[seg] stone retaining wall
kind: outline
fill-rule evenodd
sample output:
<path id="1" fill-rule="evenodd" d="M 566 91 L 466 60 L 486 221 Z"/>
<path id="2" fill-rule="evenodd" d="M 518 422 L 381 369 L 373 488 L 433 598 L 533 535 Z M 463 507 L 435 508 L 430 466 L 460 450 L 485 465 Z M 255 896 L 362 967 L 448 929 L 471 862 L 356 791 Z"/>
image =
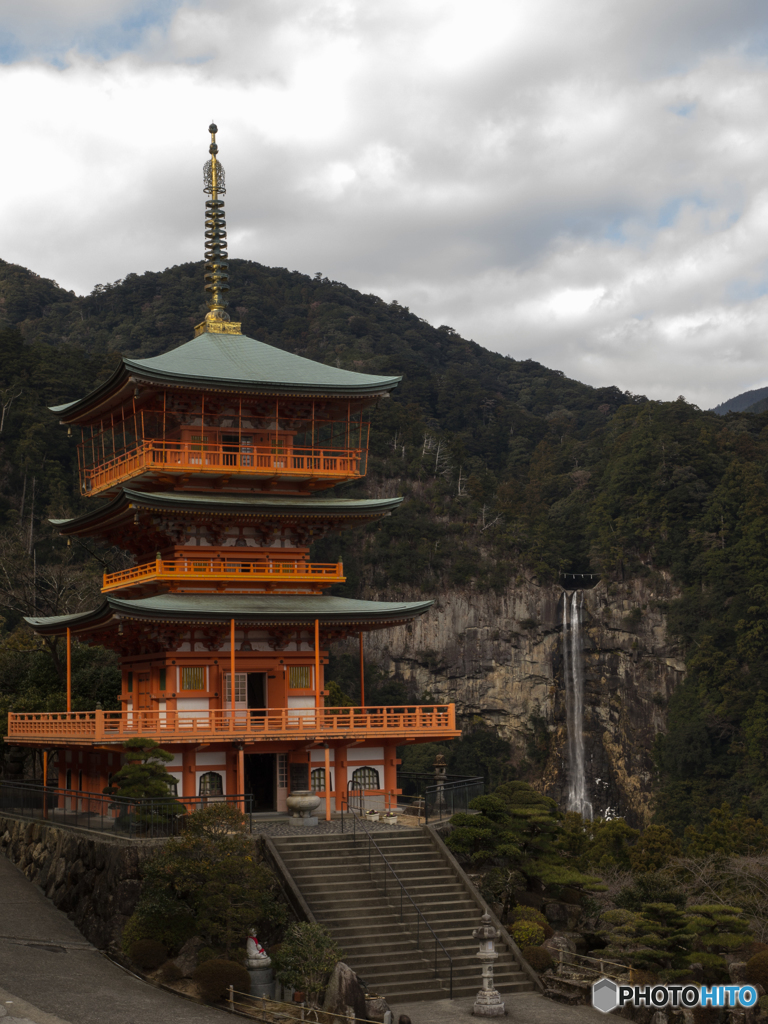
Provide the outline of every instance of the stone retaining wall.
<path id="1" fill-rule="evenodd" d="M 134 910 L 140 894 L 143 863 L 163 846 L 163 841 L 136 841 L 89 835 L 82 830 L 64 828 L 38 821 L 30 821 L 0 814 L 0 852 L 20 868 L 28 879 L 39 887 L 55 906 L 66 913 L 85 937 L 99 948 L 118 947 L 124 925 Z"/>

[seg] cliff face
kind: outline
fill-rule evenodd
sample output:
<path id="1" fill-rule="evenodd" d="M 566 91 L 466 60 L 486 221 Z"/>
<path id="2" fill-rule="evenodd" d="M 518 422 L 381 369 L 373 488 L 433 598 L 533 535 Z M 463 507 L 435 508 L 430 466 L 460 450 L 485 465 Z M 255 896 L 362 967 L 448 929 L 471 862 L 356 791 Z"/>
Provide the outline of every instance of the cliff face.
<path id="1" fill-rule="evenodd" d="M 567 790 L 565 683 L 563 676 L 562 641 L 563 591 L 557 586 L 541 587 L 525 581 L 500 596 L 459 591 L 445 592 L 431 612 L 407 627 L 367 634 L 366 653 L 392 674 L 403 678 L 421 698 L 455 703 L 462 717 L 480 716 L 512 743 L 518 763 L 525 760 L 533 744 L 538 753 L 530 760 L 532 781 L 564 807 Z M 659 575 L 614 585 L 602 582 L 583 593 L 583 646 L 585 686 L 584 742 L 589 793 L 596 816 L 623 815 L 631 825 L 648 821 L 652 812 L 652 747 L 655 734 L 665 728 L 665 707 L 672 692 L 684 675 L 682 652 L 667 636 L 665 618 L 657 603 L 676 596 L 668 580 Z"/>

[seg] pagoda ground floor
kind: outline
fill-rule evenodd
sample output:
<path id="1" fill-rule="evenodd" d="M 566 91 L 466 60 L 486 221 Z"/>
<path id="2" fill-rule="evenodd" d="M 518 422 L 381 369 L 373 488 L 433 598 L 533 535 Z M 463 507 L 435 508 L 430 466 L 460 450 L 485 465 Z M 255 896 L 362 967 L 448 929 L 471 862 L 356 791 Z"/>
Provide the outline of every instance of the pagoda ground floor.
<path id="1" fill-rule="evenodd" d="M 99 797 L 126 760 L 125 741 L 138 737 L 151 739 L 174 757 L 166 766 L 178 797 L 184 800 L 247 797 L 247 806 L 255 812 L 285 812 L 290 792 L 313 789 L 321 798 L 326 815 L 349 808 L 350 800 L 383 810 L 397 803 L 397 747 L 414 743 L 443 741 L 459 737 L 453 704 L 390 707 L 282 708 L 210 710 L 202 708 L 193 716 L 176 711 L 103 711 L 60 713 L 10 713 L 7 743 L 47 751 L 46 763 L 57 776 L 56 788 L 62 801 L 74 802 L 81 810 L 90 797 Z"/>
<path id="2" fill-rule="evenodd" d="M 286 743 L 246 743 L 180 747 L 166 743 L 162 747 L 174 756 L 165 768 L 176 783 L 176 793 L 185 803 L 198 798 L 207 800 L 246 795 L 248 808 L 255 812 L 286 812 L 289 792 L 313 789 L 323 801 L 321 813 L 327 803 L 331 811 L 346 809 L 353 790 L 353 803 L 362 790 L 367 807 L 388 807 L 398 802 L 396 745 L 374 746 L 297 746 Z M 57 748 L 55 759 L 49 759 L 58 771 L 57 789 L 63 801 L 87 802 L 90 795 L 101 795 L 126 759 L 121 750 L 80 748 Z"/>

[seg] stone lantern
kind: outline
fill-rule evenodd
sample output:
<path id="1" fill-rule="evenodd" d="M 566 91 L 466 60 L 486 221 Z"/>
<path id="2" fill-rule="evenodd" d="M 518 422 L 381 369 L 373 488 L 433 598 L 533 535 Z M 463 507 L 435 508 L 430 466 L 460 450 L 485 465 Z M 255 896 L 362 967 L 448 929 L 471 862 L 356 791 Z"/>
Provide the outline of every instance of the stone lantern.
<path id="1" fill-rule="evenodd" d="M 493 962 L 497 959 L 499 954 L 495 951 L 495 941 L 501 933 L 492 925 L 490 914 L 486 911 L 481 918 L 481 927 L 472 931 L 472 937 L 479 940 L 479 950 L 476 954 L 482 965 L 482 987 L 479 991 L 473 1007 L 473 1015 L 484 1017 L 499 1017 L 505 1015 L 506 1011 L 500 996 L 493 983 Z"/>
<path id="2" fill-rule="evenodd" d="M 434 813 L 439 816 L 446 808 L 445 797 L 445 789 L 447 770 L 447 763 L 444 754 L 437 754 L 433 765 L 436 791 Z"/>

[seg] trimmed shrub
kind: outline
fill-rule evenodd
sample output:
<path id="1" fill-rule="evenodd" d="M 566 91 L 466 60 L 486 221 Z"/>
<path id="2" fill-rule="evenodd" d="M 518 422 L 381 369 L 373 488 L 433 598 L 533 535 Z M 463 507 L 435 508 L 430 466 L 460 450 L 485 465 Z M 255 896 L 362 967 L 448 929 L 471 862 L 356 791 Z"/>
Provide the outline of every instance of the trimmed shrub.
<path id="1" fill-rule="evenodd" d="M 692 1015 L 694 1024 L 717 1024 L 721 1019 L 719 1010 L 714 1007 L 706 1007 L 698 1006 L 693 1009 Z"/>
<path id="2" fill-rule="evenodd" d="M 221 954 L 210 947 L 203 947 L 198 951 L 197 958 L 197 964 L 199 965 L 210 960 L 221 958 Z"/>
<path id="3" fill-rule="evenodd" d="M 544 929 L 539 925 L 529 921 L 518 921 L 512 925 L 510 931 L 513 939 L 519 947 L 529 946 L 539 946 L 544 942 L 545 938 Z"/>
<path id="4" fill-rule="evenodd" d="M 546 948 L 539 946 L 524 946 L 521 951 L 524 958 L 533 969 L 539 973 L 543 973 L 553 967 L 554 962 L 549 952 Z"/>
<path id="5" fill-rule="evenodd" d="M 753 984 L 760 984 L 768 992 L 768 951 L 764 951 L 756 954 L 747 961 L 746 968 L 746 977 L 748 981 Z"/>
<path id="6" fill-rule="evenodd" d="M 522 921 L 529 921 L 544 926 L 547 922 L 545 915 L 539 910 L 530 906 L 518 905 L 513 910 L 511 916 L 513 922 Z"/>
<path id="7" fill-rule="evenodd" d="M 161 982 L 167 984 L 171 984 L 182 979 L 185 975 L 173 961 L 167 961 L 160 969 L 158 977 Z"/>
<path id="8" fill-rule="evenodd" d="M 166 947 L 159 941 L 146 937 L 135 942 L 128 948 L 128 956 L 136 965 L 145 970 L 156 970 L 168 960 L 168 952 Z"/>
<path id="9" fill-rule="evenodd" d="M 126 924 L 121 937 L 121 948 L 127 952 L 138 940 L 152 939 L 163 944 L 171 954 L 176 955 L 187 940 L 195 934 L 195 920 L 189 915 L 165 916 L 134 913 Z"/>
<path id="10" fill-rule="evenodd" d="M 192 980 L 196 982 L 203 998 L 209 1002 L 215 1002 L 227 995 L 231 984 L 237 992 L 250 992 L 250 977 L 245 967 L 232 961 L 215 959 L 211 959 L 197 966 L 192 975 Z"/>
<path id="11" fill-rule="evenodd" d="M 519 905 L 514 908 L 511 914 L 511 922 L 525 921 L 536 924 L 543 929 L 545 939 L 551 938 L 555 933 L 553 929 L 542 912 L 533 907 Z"/>

